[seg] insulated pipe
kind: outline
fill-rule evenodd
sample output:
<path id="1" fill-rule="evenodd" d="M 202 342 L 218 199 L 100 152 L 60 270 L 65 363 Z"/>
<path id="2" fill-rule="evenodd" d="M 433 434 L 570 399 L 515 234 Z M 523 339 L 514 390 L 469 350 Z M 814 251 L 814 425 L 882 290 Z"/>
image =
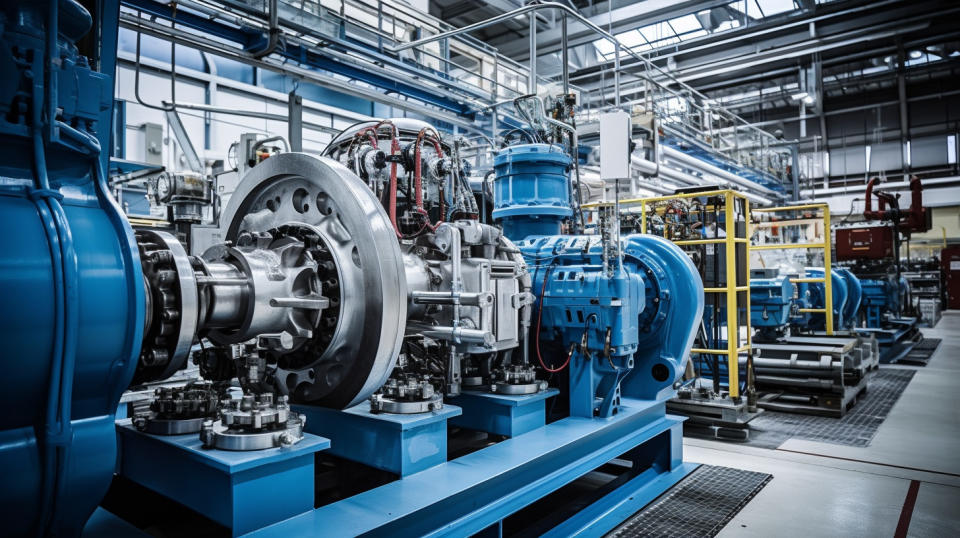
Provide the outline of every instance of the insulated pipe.
<path id="1" fill-rule="evenodd" d="M 632 165 L 639 169 L 643 173 L 655 177 L 659 176 L 669 180 L 681 182 L 693 186 L 701 186 L 705 184 L 723 186 L 718 182 L 708 178 L 698 177 L 664 166 L 658 166 L 658 164 L 634 155 L 631 158 Z M 764 204 L 771 204 L 772 201 L 764 197 L 747 192 L 741 193 L 753 202 Z M 672 194 L 674 191 L 664 191 L 663 194 Z M 649 188 L 654 191 L 656 188 L 644 186 L 644 188 Z M 706 164 L 698 160 L 697 163 Z"/>
<path id="2" fill-rule="evenodd" d="M 732 182 L 744 187 L 755 189 L 766 194 L 775 196 L 779 195 L 775 191 L 763 186 L 745 179 L 737 175 L 690 155 L 669 146 L 664 146 L 662 149 L 664 156 L 684 163 L 693 168 L 699 169 L 711 174 Z"/>

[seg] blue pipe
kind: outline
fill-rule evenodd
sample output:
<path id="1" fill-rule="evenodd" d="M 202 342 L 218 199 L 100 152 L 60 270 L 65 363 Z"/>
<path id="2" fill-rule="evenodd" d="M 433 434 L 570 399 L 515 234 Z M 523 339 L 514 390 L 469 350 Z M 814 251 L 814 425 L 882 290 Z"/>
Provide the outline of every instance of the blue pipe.
<path id="1" fill-rule="evenodd" d="M 38 189 L 34 196 L 50 245 L 53 260 L 56 313 L 54 336 L 54 346 L 48 390 L 43 444 L 44 480 L 41 495 L 42 503 L 38 531 L 45 534 L 50 523 L 50 508 L 60 505 L 60 496 L 65 487 L 66 473 L 69 463 L 69 447 L 72 437 L 71 411 L 78 328 L 78 261 L 69 224 L 59 196 L 51 190 L 46 165 L 42 127 L 43 92 L 46 91 L 51 138 L 55 131 L 56 89 L 54 70 L 57 64 L 58 0 L 50 0 L 48 17 L 46 63 L 42 72 L 49 73 L 47 85 L 43 85 L 43 75 L 34 78 L 32 115 L 33 125 L 33 143 Z"/>
<path id="2" fill-rule="evenodd" d="M 44 534 L 50 514 L 55 476 L 55 449 L 51 441 L 54 436 L 52 429 L 55 422 L 57 405 L 56 398 L 60 388 L 64 355 L 65 299 L 62 253 L 56 221 L 52 216 L 52 207 L 48 202 L 48 198 L 60 196 L 51 190 L 45 164 L 42 133 L 43 69 L 33 73 L 32 104 L 32 118 L 33 146 L 36 172 L 35 177 L 36 189 L 30 193 L 41 219 L 48 242 L 52 261 L 54 296 L 55 300 L 54 311 L 53 351 L 51 361 L 42 448 L 43 476 L 40 501 L 41 505 L 40 515 L 36 525 L 38 535 Z"/>

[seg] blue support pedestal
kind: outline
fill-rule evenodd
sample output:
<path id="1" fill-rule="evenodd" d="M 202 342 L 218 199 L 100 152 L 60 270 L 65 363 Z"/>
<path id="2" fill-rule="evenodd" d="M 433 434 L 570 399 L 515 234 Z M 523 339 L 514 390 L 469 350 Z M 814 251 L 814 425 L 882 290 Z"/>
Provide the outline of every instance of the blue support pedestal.
<path id="1" fill-rule="evenodd" d="M 503 519 L 613 459 L 625 455 L 639 471 L 613 490 L 558 527 L 560 534 L 579 532 L 587 536 L 599 536 L 613 528 L 625 518 L 665 491 L 696 467 L 682 463 L 682 418 L 665 414 L 665 401 L 625 399 L 620 412 L 609 418 L 570 417 L 382 486 L 281 522 L 253 533 L 258 536 L 355 536 L 367 533 L 385 536 L 466 536 L 482 531 L 496 533 Z"/>
<path id="2" fill-rule="evenodd" d="M 278 448 L 256 451 L 228 451 L 203 448 L 198 434 L 171 436 L 157 436 L 137 431 L 128 420 L 117 422 L 120 450 L 120 474 L 127 478 L 176 501 L 231 529 L 234 536 L 240 535 L 312 510 L 314 503 L 314 454 L 331 446 L 328 439 L 305 433 L 303 440 L 289 448 Z"/>
<path id="3" fill-rule="evenodd" d="M 367 402 L 345 410 L 337 410 L 311 406 L 298 405 L 292 406 L 296 411 L 307 416 L 306 430 L 331 439 L 332 443 L 330 454 L 403 476 L 409 475 L 445 462 L 447 457 L 447 421 L 462 414 L 458 406 L 445 405 L 439 410 L 425 413 L 407 414 L 372 413 Z"/>
<path id="4" fill-rule="evenodd" d="M 450 421 L 452 425 L 474 430 L 510 437 L 514 437 L 543 426 L 545 422 L 545 400 L 558 394 L 558 389 L 551 388 L 535 394 L 527 395 L 506 395 L 475 391 L 465 391 L 450 401 L 463 409 L 463 414 Z"/>

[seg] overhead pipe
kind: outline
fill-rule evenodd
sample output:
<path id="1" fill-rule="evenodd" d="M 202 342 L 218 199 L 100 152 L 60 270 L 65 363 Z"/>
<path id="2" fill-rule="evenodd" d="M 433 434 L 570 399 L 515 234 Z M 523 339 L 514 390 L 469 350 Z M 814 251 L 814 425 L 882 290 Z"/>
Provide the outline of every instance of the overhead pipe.
<path id="1" fill-rule="evenodd" d="M 463 127 L 471 131 L 480 132 L 480 128 L 473 122 L 465 120 L 457 115 L 439 110 L 428 109 L 424 106 L 388 96 L 378 91 L 342 81 L 290 63 L 280 63 L 272 61 L 268 58 L 256 59 L 243 54 L 235 49 L 210 40 L 204 40 L 176 29 L 145 20 L 128 13 L 120 12 L 120 27 L 190 47 L 200 51 L 235 59 L 245 64 L 265 69 L 317 84 L 321 86 L 411 112 L 431 115 L 443 121 Z"/>
<path id="2" fill-rule="evenodd" d="M 665 145 L 662 150 L 664 156 L 681 162 L 693 168 L 699 169 L 705 172 L 737 184 L 743 187 L 757 190 L 765 194 L 779 197 L 779 193 L 761 185 L 751 181 L 676 149 Z"/>

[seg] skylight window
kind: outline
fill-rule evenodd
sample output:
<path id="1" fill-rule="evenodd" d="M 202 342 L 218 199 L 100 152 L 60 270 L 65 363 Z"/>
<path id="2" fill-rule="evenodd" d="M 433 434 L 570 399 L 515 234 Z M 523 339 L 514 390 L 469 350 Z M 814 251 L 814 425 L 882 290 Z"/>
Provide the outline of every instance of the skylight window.
<path id="1" fill-rule="evenodd" d="M 792 11 L 797 8 L 793 0 L 740 0 L 729 4 L 729 7 L 741 13 L 746 13 L 747 16 L 753 19 L 758 19 Z"/>
<path id="2" fill-rule="evenodd" d="M 765 17 L 787 12 L 792 11 L 796 9 L 793 0 L 752 0 L 756 2 Z"/>
<path id="3" fill-rule="evenodd" d="M 616 36 L 624 47 L 632 48 L 647 44 L 649 42 L 653 42 L 648 39 L 643 39 L 646 37 L 635 30 L 622 33 Z"/>
<path id="4" fill-rule="evenodd" d="M 674 44 L 680 41 L 675 32 L 667 21 L 662 22 L 646 26 L 638 30 L 641 35 L 655 48 Z"/>
<path id="5" fill-rule="evenodd" d="M 615 45 L 611 42 L 606 39 L 602 38 L 593 42 L 593 44 L 599 53 L 605 56 L 614 53 Z"/>
<path id="6" fill-rule="evenodd" d="M 636 52 L 642 52 L 653 48 L 643 36 L 636 30 L 630 30 L 614 35 L 620 42 L 624 50 L 630 49 Z M 608 60 L 614 57 L 615 44 L 605 39 L 600 39 L 593 42 L 594 45 L 601 59 Z M 621 55 L 625 54 L 622 50 Z"/>
<path id="7" fill-rule="evenodd" d="M 703 31 L 701 24 L 693 14 L 689 14 L 670 20 L 669 24 L 676 33 L 682 37 L 685 37 L 684 34 L 699 31 Z"/>

